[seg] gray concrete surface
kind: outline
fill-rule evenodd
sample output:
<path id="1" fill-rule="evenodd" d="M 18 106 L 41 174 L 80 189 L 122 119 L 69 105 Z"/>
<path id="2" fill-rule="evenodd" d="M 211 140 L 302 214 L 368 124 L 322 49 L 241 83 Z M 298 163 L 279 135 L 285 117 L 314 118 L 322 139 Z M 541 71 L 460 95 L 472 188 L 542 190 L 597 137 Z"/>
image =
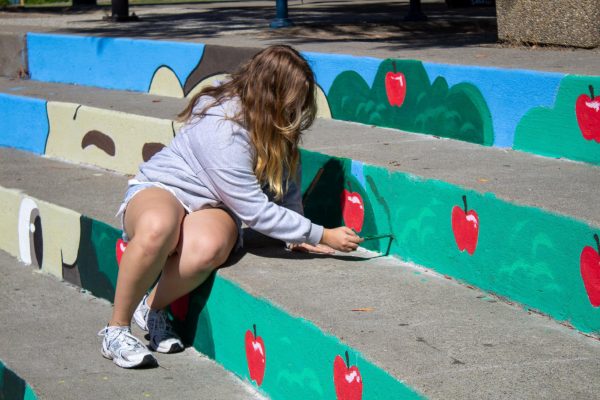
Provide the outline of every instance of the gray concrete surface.
<path id="1" fill-rule="evenodd" d="M 186 3 L 171 5 L 132 5 L 129 10 L 140 17 L 140 22 L 116 23 L 103 21 L 102 17 L 110 13 L 108 5 L 91 9 L 72 10 L 63 8 L 45 9 L 30 9 L 18 12 L 0 12 L 0 32 L 46 32 L 200 42 L 243 47 L 258 47 L 276 43 L 292 44 L 300 50 L 388 58 L 412 59 L 449 64 L 477 65 L 595 75 L 600 64 L 600 47 L 594 50 L 533 46 L 521 47 L 499 43 L 498 38 L 495 11 L 494 7 L 480 7 L 448 10 L 443 0 L 424 0 L 423 9 L 430 19 L 424 22 L 403 22 L 402 18 L 407 13 L 409 0 L 399 0 L 391 3 L 374 0 L 289 0 L 289 16 L 297 23 L 295 27 L 276 30 L 268 29 L 268 23 L 275 15 L 274 2 L 261 0 L 228 2 Z"/>
<path id="2" fill-rule="evenodd" d="M 286 252 L 272 242 L 248 239 L 245 251 L 233 258 L 233 265 L 219 270 L 221 275 L 234 281 L 254 295 L 263 297 L 294 315 L 310 320 L 326 332 L 336 336 L 365 355 L 370 360 L 432 399 L 556 399 L 560 398 L 593 399 L 600 390 L 597 372 L 600 367 L 600 342 L 569 329 L 548 318 L 529 313 L 518 307 L 507 304 L 481 291 L 464 286 L 426 270 L 391 258 L 370 258 L 374 254 L 364 252 L 333 257 L 325 257 Z M 125 177 L 114 175 L 97 176 L 98 170 L 41 158 L 14 150 L 2 149 L 0 153 L 0 187 L 19 187 L 26 193 L 88 215 L 95 213 L 100 220 L 116 225 L 112 214 L 118 205 L 122 191 L 118 186 L 125 181 Z M 96 360 L 97 344 L 92 338 L 110 308 L 106 303 L 80 296 L 82 303 L 102 303 L 90 323 L 77 319 L 74 323 L 62 322 L 58 327 L 77 325 L 83 332 L 74 331 L 70 336 L 90 339 L 78 350 L 89 360 Z M 18 272 L 26 273 L 29 284 L 18 286 L 17 294 L 36 299 L 31 306 L 23 307 L 26 302 L 15 297 L 6 289 L 0 292 L 14 303 L 25 311 L 39 307 L 40 296 L 48 297 L 61 286 L 79 296 L 78 291 L 60 283 L 48 290 L 37 288 L 35 279 L 48 278 L 32 275 L 31 269 L 11 267 L 3 276 Z M 0 327 L 0 337 L 6 337 L 7 332 L 32 332 L 52 335 L 52 329 L 36 331 L 33 327 L 17 326 L 11 322 Z M 63 314 L 56 312 L 67 303 L 79 308 L 78 298 L 66 302 L 64 293 L 50 303 L 54 319 Z M 39 373 L 24 373 L 25 357 L 16 365 L 10 357 L 5 360 L 26 379 Z M 99 359 L 83 371 L 94 371 L 109 364 Z M 16 345 L 2 342 L 0 356 L 13 351 Z M 40 341 L 55 358 L 55 341 Z M 53 181 L 53 185 L 30 184 L 34 176 L 41 182 Z M 104 217 L 92 210 L 100 205 L 106 210 Z M 371 308 L 366 312 L 352 312 L 357 308 Z M 95 179 L 107 180 L 101 187 Z M 26 171 L 30 175 L 16 174 L 17 170 Z M 52 374 L 49 379 L 65 380 Z M 91 317 L 87 311 L 82 317 Z"/>
<path id="3" fill-rule="evenodd" d="M 174 400 L 191 399 L 263 399 L 252 387 L 190 347 L 181 353 L 170 355 L 156 354 L 161 367 L 141 370 L 127 370 L 119 368 L 100 354 L 101 338 L 96 334 L 106 323 L 111 311 L 111 305 L 106 301 L 94 297 L 71 285 L 19 263 L 5 252 L 0 251 L 0 329 L 0 358 L 16 373 L 30 384 L 40 400 L 123 399 L 170 399 Z M 137 337 L 143 337 L 142 332 L 136 329 Z"/>
<path id="4" fill-rule="evenodd" d="M 27 55 L 25 34 L 21 33 L 16 34 L 10 33 L 0 33 L 0 54 L 2 55 L 0 58 L 0 76 L 12 77 L 15 78 L 25 76 L 27 69 Z"/>
<path id="5" fill-rule="evenodd" d="M 524 42 L 592 48 L 600 46 L 600 3 L 596 0 L 554 0 L 549 8 L 548 3 L 535 0 L 497 0 L 498 34 L 500 39 L 516 42 Z"/>
<path id="6" fill-rule="evenodd" d="M 118 91 L 86 86 L 52 83 L 21 79 L 0 77 L 0 93 L 43 99 L 50 101 L 58 101 L 75 103 L 94 107 L 140 115 L 151 116 L 156 118 L 173 119 L 187 105 L 187 100 L 161 96 L 149 95 L 144 93 L 129 91 Z"/>
<path id="7" fill-rule="evenodd" d="M 545 157 L 523 152 L 483 146 L 460 141 L 352 123 L 321 119 L 304 136 L 302 146 L 307 149 L 342 157 L 346 157 L 385 167 L 390 170 L 406 172 L 424 178 L 440 180 L 484 193 L 491 192 L 498 197 L 518 204 L 538 207 L 552 212 L 574 217 L 595 225 L 600 225 L 600 204 L 597 200 L 600 190 L 600 168 L 589 164 Z M 582 204 L 573 201 L 574 193 L 586 201 Z"/>

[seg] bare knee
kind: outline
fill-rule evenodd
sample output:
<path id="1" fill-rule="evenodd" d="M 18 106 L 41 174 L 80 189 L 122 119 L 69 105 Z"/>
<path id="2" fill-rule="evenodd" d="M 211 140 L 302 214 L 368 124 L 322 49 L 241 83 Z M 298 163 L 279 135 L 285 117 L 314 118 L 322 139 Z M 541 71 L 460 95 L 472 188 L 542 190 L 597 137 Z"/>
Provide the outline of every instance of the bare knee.
<path id="1" fill-rule="evenodd" d="M 179 239 L 180 227 L 180 222 L 173 218 L 170 218 L 152 213 L 148 213 L 148 215 L 144 215 L 138 223 L 136 227 L 135 237 L 131 239 L 136 241 L 137 245 L 142 247 L 143 251 L 148 255 L 155 256 L 161 254 L 170 254 L 175 248 Z"/>
<path id="2" fill-rule="evenodd" d="M 181 256 L 182 271 L 193 276 L 210 272 L 225 263 L 229 255 L 230 249 L 224 244 L 215 239 L 198 237 L 190 240 L 183 245 Z"/>

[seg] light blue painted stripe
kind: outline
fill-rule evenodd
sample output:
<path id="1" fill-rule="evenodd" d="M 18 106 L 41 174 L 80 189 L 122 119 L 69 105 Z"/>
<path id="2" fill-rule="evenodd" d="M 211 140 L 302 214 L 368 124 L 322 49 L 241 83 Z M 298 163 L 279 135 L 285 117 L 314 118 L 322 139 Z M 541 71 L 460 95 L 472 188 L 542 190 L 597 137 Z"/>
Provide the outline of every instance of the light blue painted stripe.
<path id="1" fill-rule="evenodd" d="M 423 62 L 423 65 L 432 83 L 438 75 L 444 77 L 450 86 L 463 82 L 470 82 L 479 89 L 487 103 L 492 116 L 495 139 L 494 146 L 512 148 L 514 143 L 514 135 L 518 124 L 522 117 L 531 109 L 535 107 L 550 107 L 554 105 L 559 86 L 565 74 L 537 71 L 504 69 L 489 67 L 450 65 Z"/>
<path id="2" fill-rule="evenodd" d="M 36 99 L 10 95 L 0 94 L 0 146 L 11 147 L 32 152 L 38 154 L 44 154 L 49 130 L 49 126 L 45 100 Z"/>
<path id="3" fill-rule="evenodd" d="M 328 54 L 309 52 L 302 52 L 302 54 L 308 61 L 314 72 L 317 82 L 322 89 L 327 94 L 334 80 L 341 72 L 345 71 L 352 70 L 360 74 L 370 87 L 373 82 L 379 66 L 383 60 L 377 58 L 352 56 L 348 55 Z"/>
<path id="4" fill-rule="evenodd" d="M 44 81 L 76 84 L 114 89 L 147 92 L 154 74 L 159 67 L 167 66 L 175 72 L 182 87 L 189 75 L 200 61 L 204 51 L 204 44 L 110 38 L 28 33 L 27 37 L 29 68 L 32 79 Z"/>

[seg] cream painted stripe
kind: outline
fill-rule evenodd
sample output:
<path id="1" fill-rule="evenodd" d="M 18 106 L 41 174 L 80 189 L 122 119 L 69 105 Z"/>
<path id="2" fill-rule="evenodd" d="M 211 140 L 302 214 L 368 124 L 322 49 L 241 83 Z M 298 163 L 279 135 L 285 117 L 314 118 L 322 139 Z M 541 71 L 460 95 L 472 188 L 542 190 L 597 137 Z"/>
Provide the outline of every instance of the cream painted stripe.
<path id="1" fill-rule="evenodd" d="M 0 203 L 4 205 L 0 210 L 0 248 L 27 264 L 36 264 L 35 257 L 31 257 L 34 246 L 33 229 L 32 211 L 39 215 L 41 232 L 37 232 L 42 237 L 42 270 L 62 279 L 62 263 L 71 264 L 75 263 L 79 247 L 80 235 L 80 214 L 69 209 L 33 198 L 17 190 L 0 187 Z"/>

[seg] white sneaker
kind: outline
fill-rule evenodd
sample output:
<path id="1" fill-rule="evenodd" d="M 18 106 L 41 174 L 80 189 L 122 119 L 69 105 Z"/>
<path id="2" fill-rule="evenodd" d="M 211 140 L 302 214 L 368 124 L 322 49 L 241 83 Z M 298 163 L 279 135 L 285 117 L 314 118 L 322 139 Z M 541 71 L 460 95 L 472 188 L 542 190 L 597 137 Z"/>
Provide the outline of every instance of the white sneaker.
<path id="1" fill-rule="evenodd" d="M 147 303 L 148 294 L 145 294 L 143 298 L 137 307 L 133 315 L 133 318 L 136 324 L 144 331 L 148 331 L 147 321 L 148 319 L 148 313 L 151 311 Z"/>
<path id="2" fill-rule="evenodd" d="M 175 353 L 185 350 L 182 342 L 178 336 L 173 330 L 165 310 L 156 310 L 150 309 L 147 318 L 147 325 L 150 338 L 150 342 L 149 347 L 153 350 L 162 353 Z"/>
<path id="3" fill-rule="evenodd" d="M 98 333 L 98 336 L 103 336 L 101 352 L 104 357 L 112 360 L 117 365 L 123 368 L 132 368 L 144 366 L 150 366 L 158 364 L 156 359 L 142 342 L 132 335 L 129 327 L 113 326 L 107 326 Z"/>

